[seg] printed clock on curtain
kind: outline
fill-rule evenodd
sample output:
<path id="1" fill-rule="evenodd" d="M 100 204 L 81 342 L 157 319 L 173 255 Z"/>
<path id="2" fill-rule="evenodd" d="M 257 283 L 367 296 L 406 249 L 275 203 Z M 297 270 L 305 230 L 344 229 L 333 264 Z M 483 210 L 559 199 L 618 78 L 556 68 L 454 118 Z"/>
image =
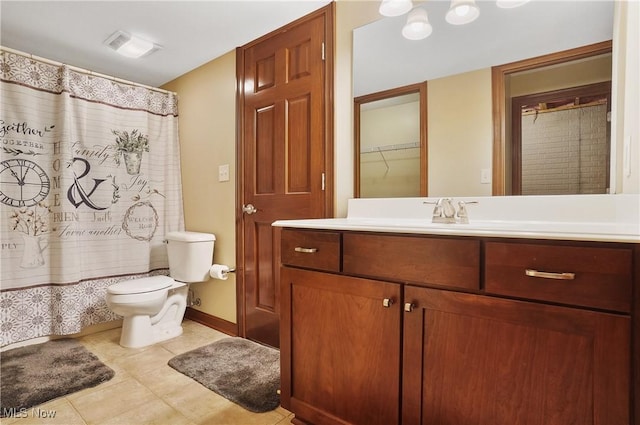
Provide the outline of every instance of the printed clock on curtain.
<path id="1" fill-rule="evenodd" d="M 45 199 L 50 190 L 50 179 L 44 170 L 36 163 L 30 160 L 17 158 L 15 159 L 10 159 L 0 162 L 0 203 L 14 207 L 27 207 L 32 206 Z"/>

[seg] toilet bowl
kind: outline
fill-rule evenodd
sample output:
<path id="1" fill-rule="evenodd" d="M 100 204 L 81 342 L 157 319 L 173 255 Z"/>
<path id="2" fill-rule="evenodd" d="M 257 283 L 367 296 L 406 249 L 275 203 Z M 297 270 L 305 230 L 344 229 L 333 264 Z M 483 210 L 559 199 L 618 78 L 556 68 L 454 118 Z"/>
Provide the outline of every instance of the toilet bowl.
<path id="1" fill-rule="evenodd" d="M 120 345 L 129 348 L 137 348 L 151 345 L 178 336 L 182 333 L 182 321 L 186 310 L 188 283 L 208 280 L 212 260 L 215 236 L 210 234 L 191 232 L 172 232 L 167 234 L 167 241 L 170 273 L 171 277 L 162 275 L 124 281 L 111 285 L 107 288 L 106 301 L 108 307 L 115 313 L 123 317 L 123 321 Z"/>
<path id="2" fill-rule="evenodd" d="M 178 282 L 167 276 L 155 276 L 125 281 L 109 286 L 107 290 L 107 305 L 115 313 L 124 317 L 120 345 L 130 348 L 136 348 L 146 346 L 178 336 L 183 332 L 181 324 L 186 307 L 186 294 L 182 297 L 181 288 L 186 289 L 186 284 Z"/>

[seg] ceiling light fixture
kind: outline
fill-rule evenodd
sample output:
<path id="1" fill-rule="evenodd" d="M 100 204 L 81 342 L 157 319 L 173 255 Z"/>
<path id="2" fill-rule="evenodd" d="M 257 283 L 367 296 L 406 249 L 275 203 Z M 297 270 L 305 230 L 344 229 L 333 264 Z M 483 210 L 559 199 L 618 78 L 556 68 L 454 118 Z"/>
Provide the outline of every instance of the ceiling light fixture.
<path id="1" fill-rule="evenodd" d="M 409 14 L 405 25 L 402 30 L 402 35 L 409 40 L 419 40 L 428 37 L 432 32 L 432 27 L 428 20 L 427 11 L 421 8 L 414 8 Z"/>
<path id="2" fill-rule="evenodd" d="M 161 47 L 149 41 L 134 35 L 129 34 L 123 31 L 117 31 L 109 37 L 104 43 L 105 44 L 113 49 L 121 55 L 131 58 L 139 58 L 160 49 Z"/>
<path id="3" fill-rule="evenodd" d="M 382 0 L 378 12 L 384 16 L 392 17 L 399 16 L 410 11 L 407 21 L 402 30 L 402 35 L 409 40 L 418 40 L 426 38 L 432 33 L 433 29 L 427 18 L 427 11 L 422 8 L 413 9 L 412 0 Z M 454 25 L 463 25 L 474 21 L 479 17 L 480 11 L 474 0 L 451 0 L 450 8 L 445 16 L 447 22 Z M 523 5 L 531 0 L 496 0 L 497 6 L 501 8 L 514 8 Z"/>
<path id="4" fill-rule="evenodd" d="M 478 18 L 479 14 L 479 9 L 474 0 L 452 0 L 450 8 L 446 14 L 445 18 L 448 23 L 455 25 L 463 25 L 471 22 Z"/>
<path id="5" fill-rule="evenodd" d="M 382 1 L 379 7 L 379 13 L 384 16 L 390 17 L 399 16 L 404 14 L 410 11 L 413 7 L 412 0 L 382 0 Z"/>

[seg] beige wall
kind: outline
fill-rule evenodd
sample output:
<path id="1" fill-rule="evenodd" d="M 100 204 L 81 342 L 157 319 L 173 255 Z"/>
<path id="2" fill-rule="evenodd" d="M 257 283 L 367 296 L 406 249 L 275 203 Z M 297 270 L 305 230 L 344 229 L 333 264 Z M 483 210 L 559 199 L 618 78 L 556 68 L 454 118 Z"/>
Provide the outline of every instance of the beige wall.
<path id="1" fill-rule="evenodd" d="M 194 70 L 163 86 L 165 90 L 177 91 L 179 99 L 179 130 L 185 222 L 186 230 L 212 233 L 216 235 L 214 262 L 235 266 L 235 188 L 236 184 L 235 127 L 235 68 L 235 52 L 231 52 Z M 235 274 L 230 274 L 229 280 L 223 281 L 211 279 L 207 282 L 192 284 L 192 288 L 202 305 L 194 308 L 236 324 L 236 297 Z M 230 182 L 218 182 L 218 165 L 230 164 Z"/>
<path id="2" fill-rule="evenodd" d="M 491 196 L 492 186 L 488 183 L 481 183 L 481 169 L 491 170 L 492 142 L 492 116 L 491 69 L 485 69 L 434 80 L 427 82 L 428 124 L 428 196 Z"/>
<path id="3" fill-rule="evenodd" d="M 512 74 L 508 76 L 510 88 L 509 90 L 511 97 L 556 90 L 607 81 L 611 80 L 612 64 L 611 55 L 603 55 L 587 60 L 583 60 L 561 66 L 552 66 L 545 69 L 535 70 Z"/>

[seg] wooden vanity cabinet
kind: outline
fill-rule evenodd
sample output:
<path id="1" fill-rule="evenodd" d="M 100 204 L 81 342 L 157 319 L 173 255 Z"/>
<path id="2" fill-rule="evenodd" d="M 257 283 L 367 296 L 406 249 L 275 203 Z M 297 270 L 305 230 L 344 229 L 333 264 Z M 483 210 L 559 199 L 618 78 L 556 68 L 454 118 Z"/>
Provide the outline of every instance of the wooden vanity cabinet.
<path id="1" fill-rule="evenodd" d="M 618 315 L 472 294 L 405 286 L 405 301 L 413 307 L 404 315 L 403 386 L 402 424 L 434 425 L 457 424 L 474 425 L 513 424 L 542 425 L 606 425 L 629 424 L 629 352 L 630 318 Z"/>
<path id="2" fill-rule="evenodd" d="M 387 425 L 399 423 L 400 405 L 401 295 L 401 286 L 396 284 L 300 269 L 284 267 L 280 274 L 282 292 L 281 343 L 281 405 L 297 415 L 293 423 Z"/>
<path id="3" fill-rule="evenodd" d="M 637 352 L 638 338 L 631 338 L 640 328 L 635 312 L 640 306 L 636 289 L 640 272 L 640 249 L 630 244 L 519 240 L 491 238 L 425 236 L 319 231 L 319 240 L 339 251 L 339 261 L 325 252 L 314 265 L 313 253 L 303 259 L 283 253 L 281 273 L 281 403 L 296 415 L 294 424 L 512 425 L 637 425 L 633 418 L 640 368 Z M 315 235 L 306 230 L 283 229 L 288 250 L 302 240 L 311 247 Z M 530 277 L 528 270 L 546 273 L 575 273 L 571 280 Z M 326 257 L 332 258 L 330 271 L 326 266 Z"/>

